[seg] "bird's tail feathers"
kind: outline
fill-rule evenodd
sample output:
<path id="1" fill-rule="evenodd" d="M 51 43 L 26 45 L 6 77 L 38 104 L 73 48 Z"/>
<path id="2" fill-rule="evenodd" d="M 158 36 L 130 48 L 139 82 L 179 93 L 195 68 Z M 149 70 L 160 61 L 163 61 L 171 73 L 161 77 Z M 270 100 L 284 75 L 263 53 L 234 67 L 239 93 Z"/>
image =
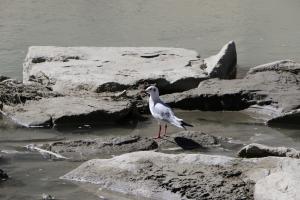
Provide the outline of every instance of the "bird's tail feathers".
<path id="1" fill-rule="evenodd" d="M 193 127 L 194 126 L 183 121 L 181 121 L 181 126 L 186 130 L 185 126 Z"/>
<path id="2" fill-rule="evenodd" d="M 180 128 L 182 128 L 186 130 L 186 126 L 192 127 L 194 126 L 183 121 L 184 120 L 176 117 L 174 118 L 176 119 L 171 121 L 173 122 L 169 122 L 172 124 Z"/>

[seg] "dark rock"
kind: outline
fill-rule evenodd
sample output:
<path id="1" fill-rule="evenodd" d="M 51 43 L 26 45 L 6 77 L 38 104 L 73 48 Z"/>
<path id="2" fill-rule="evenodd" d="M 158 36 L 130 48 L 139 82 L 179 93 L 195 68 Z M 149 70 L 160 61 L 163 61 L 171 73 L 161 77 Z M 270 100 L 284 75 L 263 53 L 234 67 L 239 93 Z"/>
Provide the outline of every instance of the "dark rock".
<path id="1" fill-rule="evenodd" d="M 9 77 L 0 75 L 0 82 L 4 81 L 5 80 L 9 79 Z"/>
<path id="2" fill-rule="evenodd" d="M 3 181 L 5 181 L 9 178 L 7 174 L 1 169 L 0 170 L 0 182 Z"/>
<path id="3" fill-rule="evenodd" d="M 255 158 L 271 156 L 288 157 L 296 158 L 300 158 L 300 152 L 295 149 L 291 148 L 281 147 L 272 147 L 260 144 L 254 143 L 252 144 L 250 144 L 244 147 L 238 152 L 238 156 L 240 157 L 251 158 Z"/>
<path id="4" fill-rule="evenodd" d="M 0 101 L 4 104 L 9 105 L 22 104 L 29 100 L 40 100 L 41 98 L 45 98 L 61 96 L 61 95 L 57 93 L 52 91 L 48 88 L 47 87 L 36 84 L 25 85 L 19 81 L 12 79 L 7 79 L 4 81 L 0 82 Z"/>
<path id="5" fill-rule="evenodd" d="M 285 60 L 283 61 L 278 61 L 253 68 L 249 72 L 246 77 L 242 79 L 228 80 L 211 79 L 201 82 L 198 88 L 180 93 L 169 94 L 162 97 L 170 106 L 190 110 L 197 109 L 209 111 L 230 110 L 241 110 L 246 109 L 251 112 L 257 112 L 266 115 L 266 122 L 270 125 L 277 123 L 298 123 L 300 119 L 299 117 L 300 109 L 300 86 L 299 82 L 300 78 L 300 64 L 290 61 Z"/>

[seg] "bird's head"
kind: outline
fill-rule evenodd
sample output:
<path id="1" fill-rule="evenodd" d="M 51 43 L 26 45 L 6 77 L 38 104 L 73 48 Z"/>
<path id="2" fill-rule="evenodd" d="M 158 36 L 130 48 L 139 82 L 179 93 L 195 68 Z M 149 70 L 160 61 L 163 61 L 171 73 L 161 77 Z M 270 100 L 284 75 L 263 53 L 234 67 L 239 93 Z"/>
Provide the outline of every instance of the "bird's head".
<path id="1" fill-rule="evenodd" d="M 152 97 L 158 97 L 159 95 L 159 91 L 157 87 L 155 86 L 150 86 L 144 91 L 147 93 Z"/>

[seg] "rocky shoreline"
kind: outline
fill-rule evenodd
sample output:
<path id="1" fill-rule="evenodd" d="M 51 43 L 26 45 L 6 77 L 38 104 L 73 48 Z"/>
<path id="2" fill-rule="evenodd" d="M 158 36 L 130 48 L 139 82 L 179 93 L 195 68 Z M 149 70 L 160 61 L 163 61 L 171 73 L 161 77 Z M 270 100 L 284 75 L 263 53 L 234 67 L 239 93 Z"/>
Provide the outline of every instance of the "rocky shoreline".
<path id="1" fill-rule="evenodd" d="M 236 157 L 232 157 L 209 154 L 210 150 L 218 150 L 219 154 L 224 151 L 223 146 L 227 143 L 227 138 L 220 138 L 204 133 L 192 131 L 183 131 L 158 140 L 135 135 L 91 139 L 71 140 L 39 144 L 40 148 L 52 153 L 59 155 L 59 157 L 48 156 L 49 159 L 66 159 L 70 162 L 86 161 L 77 168 L 62 176 L 61 179 L 82 182 L 96 183 L 101 188 L 135 196 L 136 198 L 163 199 L 267 199 L 276 199 L 279 195 L 281 199 L 295 199 L 299 198 L 300 176 L 300 162 L 299 158 L 300 152 L 294 149 L 282 147 L 274 147 L 258 144 L 251 144 L 241 148 Z M 268 190 L 272 190 L 275 195 L 269 195 Z"/>
<path id="2" fill-rule="evenodd" d="M 162 93 L 171 93 L 196 88 L 201 81 L 211 78 L 234 78 L 236 71 L 236 54 L 235 43 L 231 41 L 223 47 L 218 54 L 206 59 L 201 59 L 197 52 L 190 50 L 175 48 L 116 48 L 76 47 L 72 48 L 62 47 L 30 47 L 24 63 L 23 74 L 23 83 L 16 82 L 11 87 L 22 88 L 21 94 L 17 93 L 10 89 L 7 94 L 15 95 L 18 99 L 10 102 L 5 100 L 7 93 L 0 95 L 3 106 L 1 112 L 21 126 L 30 127 L 52 127 L 62 125 L 79 125 L 86 124 L 93 125 L 97 123 L 113 123 L 124 119 L 133 118 L 145 111 L 146 99 L 139 93 L 150 84 L 156 84 Z M 43 98 L 34 99 L 37 95 L 32 92 L 32 88 L 36 87 L 36 91 L 42 90 Z M 22 97 L 24 92 L 29 98 Z"/>
<path id="3" fill-rule="evenodd" d="M 100 187 L 118 192 L 132 195 L 138 197 L 144 197 L 152 199 L 259 199 L 287 199 L 298 199 L 300 186 L 299 171 L 300 159 L 272 157 L 249 159 L 242 159 L 223 156 L 199 154 L 168 154 L 151 151 L 146 153 L 138 152 L 128 153 L 108 159 L 93 159 L 84 163 L 77 168 L 60 178 L 74 181 L 94 183 Z M 272 190 L 272 194 L 268 193 Z"/>
<path id="4" fill-rule="evenodd" d="M 160 88 L 163 94 L 162 98 L 172 106 L 183 109 L 211 111 L 228 110 L 232 111 L 243 110 L 249 112 L 262 114 L 266 123 L 271 126 L 276 126 L 282 124 L 297 124 L 300 118 L 299 79 L 300 64 L 289 60 L 281 60 L 251 68 L 243 79 L 234 79 L 236 71 L 236 52 L 234 42 L 228 42 L 218 54 L 202 60 L 197 53 L 189 50 L 167 48 L 157 49 L 149 48 L 84 48 L 34 47 L 30 48 L 24 65 L 24 83 L 4 77 L 1 78 L 0 86 L 1 88 L 0 99 L 2 107 L 1 112 L 22 126 L 33 127 L 76 126 L 84 124 L 95 125 L 110 123 L 117 123 L 122 120 L 129 119 L 135 119 L 140 115 L 148 112 L 147 100 L 140 92 L 147 86 L 154 83 Z M 101 68 L 97 70 L 99 62 L 105 62 Z M 178 93 L 174 88 L 181 88 Z M 183 84 L 186 88 L 176 85 Z M 125 70 L 126 74 L 119 72 Z"/>
<path id="5" fill-rule="evenodd" d="M 261 114 L 263 122 L 270 126 L 286 126 L 290 124 L 299 125 L 300 117 L 300 64 L 289 60 L 276 61 L 251 68 L 243 79 L 235 79 L 237 59 L 235 43 L 231 40 L 216 55 L 202 59 L 195 51 L 176 48 L 133 48 L 75 47 L 30 47 L 23 67 L 23 83 L 0 75 L 0 112 L 20 126 L 29 128 L 40 127 L 47 128 L 89 126 L 93 127 L 138 121 L 148 112 L 147 98 L 140 92 L 149 85 L 154 83 L 161 89 L 162 97 L 171 107 L 189 110 L 218 111 L 227 110 Z M 136 135 L 90 139 L 66 140 L 26 146 L 26 150 L 35 151 L 49 155 L 49 159 L 65 160 L 69 162 L 86 162 L 60 178 L 68 180 L 98 184 L 101 188 L 132 195 L 138 198 L 163 199 L 268 199 L 300 199 L 300 153 L 295 149 L 284 147 L 272 147 L 254 143 L 244 147 L 241 145 L 236 157 L 229 157 L 211 154 L 219 154 L 229 145 L 228 138 L 217 137 L 200 131 L 182 131 L 159 140 Z"/>

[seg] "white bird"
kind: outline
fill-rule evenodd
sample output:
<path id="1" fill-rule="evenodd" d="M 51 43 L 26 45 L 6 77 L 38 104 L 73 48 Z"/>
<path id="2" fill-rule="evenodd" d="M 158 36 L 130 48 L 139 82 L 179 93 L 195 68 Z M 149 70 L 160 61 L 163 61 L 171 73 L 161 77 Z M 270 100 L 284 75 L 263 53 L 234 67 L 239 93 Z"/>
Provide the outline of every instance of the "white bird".
<path id="1" fill-rule="evenodd" d="M 149 86 L 145 91 L 150 95 L 149 100 L 149 108 L 152 115 L 155 119 L 157 119 L 159 125 L 159 129 L 158 136 L 155 138 L 160 138 L 161 136 L 161 125 L 164 121 L 165 125 L 165 128 L 164 135 L 166 135 L 167 129 L 167 123 L 169 123 L 177 127 L 182 128 L 186 130 L 185 126 L 193 126 L 185 122 L 181 119 L 176 117 L 173 112 L 171 108 L 160 99 L 159 95 L 159 91 L 157 87 L 153 86 Z"/>

